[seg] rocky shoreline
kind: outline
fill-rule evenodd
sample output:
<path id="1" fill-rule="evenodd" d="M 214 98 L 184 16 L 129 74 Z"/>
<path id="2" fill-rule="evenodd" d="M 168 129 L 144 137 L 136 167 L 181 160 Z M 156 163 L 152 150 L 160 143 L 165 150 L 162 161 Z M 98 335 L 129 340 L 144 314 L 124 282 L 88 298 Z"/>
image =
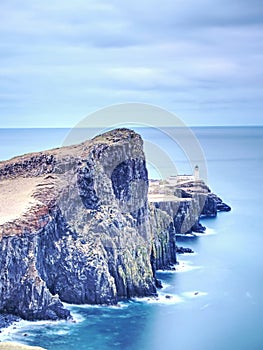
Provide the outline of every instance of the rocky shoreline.
<path id="1" fill-rule="evenodd" d="M 29 320 L 48 320 L 71 319 L 70 313 L 61 303 L 117 305 L 119 299 L 136 297 L 155 296 L 162 283 L 155 277 L 157 269 L 168 269 L 177 262 L 176 254 L 190 253 L 189 248 L 177 247 L 175 235 L 193 232 L 204 232 L 205 227 L 201 225 L 199 219 L 203 216 L 216 216 L 218 211 L 229 211 L 230 207 L 223 203 L 207 186 L 203 181 L 191 182 L 167 189 L 168 193 L 160 200 L 158 196 L 150 196 L 151 182 L 148 178 L 142 140 L 139 135 L 129 129 L 116 129 L 81 144 L 48 151 L 21 156 L 5 162 L 0 162 L 0 208 L 0 277 L 0 328 L 9 325 L 13 316 Z"/>
<path id="2" fill-rule="evenodd" d="M 177 254 L 191 254 L 195 252 L 190 248 L 180 247 L 179 247 L 177 245 L 177 251 L 176 249 Z"/>
<path id="3" fill-rule="evenodd" d="M 0 314 L 0 334 L 2 329 L 6 328 L 12 325 L 13 323 L 18 322 L 22 319 L 17 316 L 8 314 Z"/>

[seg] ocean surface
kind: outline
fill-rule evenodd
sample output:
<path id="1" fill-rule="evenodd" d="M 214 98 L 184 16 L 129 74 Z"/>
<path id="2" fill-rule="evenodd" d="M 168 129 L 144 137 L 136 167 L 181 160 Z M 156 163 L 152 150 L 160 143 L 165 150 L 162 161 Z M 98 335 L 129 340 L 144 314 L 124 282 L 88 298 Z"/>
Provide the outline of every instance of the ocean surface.
<path id="1" fill-rule="evenodd" d="M 63 322 L 39 322 L 31 323 L 24 321 L 10 327 L 0 334 L 0 340 L 9 340 L 22 342 L 31 345 L 38 345 L 51 350 L 87 349 L 92 350 L 155 350 L 159 349 L 170 350 L 263 350 L 263 231 L 262 227 L 263 161 L 263 128 L 249 127 L 228 127 L 208 128 L 192 128 L 203 152 L 207 173 L 205 173 L 210 188 L 232 207 L 232 211 L 228 213 L 220 213 L 216 219 L 203 219 L 202 222 L 207 228 L 206 234 L 193 237 L 178 238 L 178 245 L 192 248 L 196 253 L 178 256 L 180 262 L 175 272 L 159 272 L 158 276 L 162 281 L 164 286 L 157 300 L 146 298 L 120 302 L 120 307 L 69 306 L 76 321 L 75 323 Z M 19 154 L 61 146 L 69 133 L 67 129 L 0 129 L 0 159 L 6 159 Z M 174 137 L 151 129 L 145 129 L 141 132 L 146 140 L 157 145 L 175 166 L 178 173 L 187 173 L 191 167 L 191 157 L 196 155 L 177 146 Z M 162 164 L 149 161 L 150 177 L 157 177 L 162 171 Z M 193 163 L 199 160 L 193 159 Z"/>

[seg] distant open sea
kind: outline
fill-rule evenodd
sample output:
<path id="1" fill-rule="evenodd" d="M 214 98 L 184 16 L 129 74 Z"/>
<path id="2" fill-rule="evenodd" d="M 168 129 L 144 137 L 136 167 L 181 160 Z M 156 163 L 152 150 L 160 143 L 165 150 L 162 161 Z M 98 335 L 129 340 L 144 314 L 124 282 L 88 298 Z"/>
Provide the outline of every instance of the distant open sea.
<path id="1" fill-rule="evenodd" d="M 202 236 L 178 238 L 178 245 L 192 248 L 196 254 L 179 256 L 180 264 L 177 272 L 159 272 L 158 276 L 163 282 L 164 287 L 160 292 L 159 300 L 139 299 L 121 302 L 120 307 L 69 306 L 77 323 L 61 322 L 39 322 L 31 323 L 24 321 L 8 328 L 0 334 L 0 340 L 10 340 L 43 347 L 50 350 L 69 350 L 73 349 L 100 350 L 176 350 L 263 350 L 263 344 L 263 215 L 263 127 L 207 127 L 192 129 L 199 141 L 204 152 L 208 171 L 208 183 L 211 189 L 233 208 L 230 213 L 220 213 L 216 219 L 205 219 L 201 221 L 207 228 L 207 233 Z M 68 129 L 0 129 L 0 161 L 20 154 L 61 146 L 69 131 Z M 169 154 L 174 153 L 164 135 L 156 135 L 155 130 L 145 129 L 141 131 L 145 138 L 161 145 Z M 178 155 L 178 172 L 188 172 L 188 165 L 182 156 Z M 150 171 L 150 177 L 155 174 Z M 167 299 L 167 294 L 173 297 Z"/>

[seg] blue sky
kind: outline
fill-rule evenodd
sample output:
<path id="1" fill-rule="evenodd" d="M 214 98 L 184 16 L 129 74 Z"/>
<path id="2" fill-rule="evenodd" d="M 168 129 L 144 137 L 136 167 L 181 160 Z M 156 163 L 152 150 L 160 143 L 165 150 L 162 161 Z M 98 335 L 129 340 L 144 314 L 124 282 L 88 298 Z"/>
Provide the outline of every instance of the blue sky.
<path id="1" fill-rule="evenodd" d="M 108 105 L 127 102 L 141 102 L 157 105 L 176 114 L 188 125 L 216 125 L 263 124 L 263 0 L 150 0 L 131 1 L 111 0 L 62 0 L 45 1 L 29 0 L 0 0 L 0 115 L 1 127 L 72 127 L 88 114 Z"/>

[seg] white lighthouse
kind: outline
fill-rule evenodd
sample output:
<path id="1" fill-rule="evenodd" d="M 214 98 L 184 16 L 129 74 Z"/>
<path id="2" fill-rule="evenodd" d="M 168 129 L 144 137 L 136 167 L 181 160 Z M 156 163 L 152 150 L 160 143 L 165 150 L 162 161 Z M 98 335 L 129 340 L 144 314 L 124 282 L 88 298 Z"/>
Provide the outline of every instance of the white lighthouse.
<path id="1" fill-rule="evenodd" d="M 195 181 L 199 181 L 200 178 L 199 173 L 199 167 L 197 164 L 194 169 L 194 177 Z"/>

